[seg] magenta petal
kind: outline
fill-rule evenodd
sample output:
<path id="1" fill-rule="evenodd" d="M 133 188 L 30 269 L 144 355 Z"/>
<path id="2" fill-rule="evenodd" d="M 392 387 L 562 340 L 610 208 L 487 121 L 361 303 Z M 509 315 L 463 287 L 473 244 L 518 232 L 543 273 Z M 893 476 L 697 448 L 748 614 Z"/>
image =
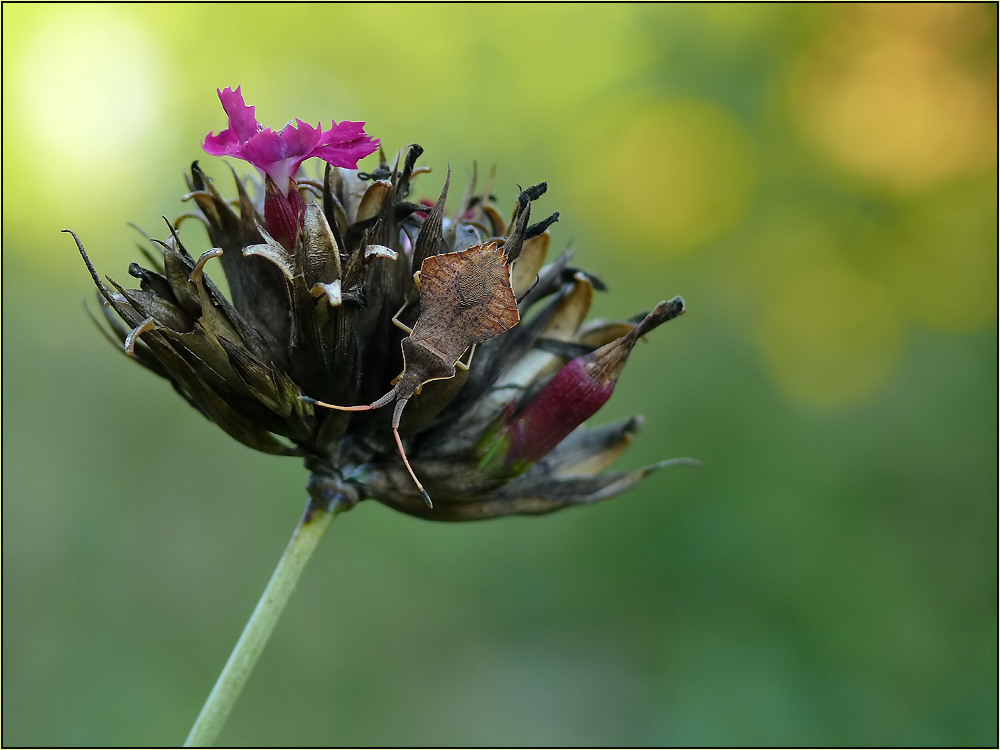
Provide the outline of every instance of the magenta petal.
<path id="1" fill-rule="evenodd" d="M 345 121 L 338 125 L 332 121 L 332 128 L 324 133 L 321 144 L 313 150 L 313 155 L 322 159 L 335 166 L 356 169 L 358 160 L 372 153 L 377 150 L 379 142 L 364 132 L 364 123 Z"/>
<path id="2" fill-rule="evenodd" d="M 204 150 L 209 154 L 215 156 L 239 156 L 241 151 L 242 145 L 234 132 L 230 129 L 226 129 L 217 134 L 210 133 L 206 135 L 202 145 Z"/>
<path id="3" fill-rule="evenodd" d="M 324 143 L 340 143 L 362 138 L 368 137 L 364 130 L 365 122 L 342 121 L 339 125 L 335 121 L 331 121 L 331 129 L 325 133 Z"/>
<path id="4" fill-rule="evenodd" d="M 320 131 L 302 122 L 300 130 L 290 125 L 277 132 L 267 129 L 259 133 L 245 145 L 241 157 L 262 170 L 285 192 L 287 191 L 289 178 L 294 177 L 301 162 L 312 155 L 313 148 L 319 140 L 321 135 Z"/>
<path id="5" fill-rule="evenodd" d="M 235 91 L 228 87 L 223 90 L 218 90 L 218 94 L 229 119 L 229 126 L 218 134 L 208 133 L 203 142 L 203 148 L 209 154 L 219 156 L 236 156 L 243 159 L 241 152 L 244 144 L 255 136 L 261 128 L 255 117 L 255 108 L 245 105 L 239 86 Z"/>
<path id="6" fill-rule="evenodd" d="M 358 160 L 374 152 L 380 143 L 364 132 L 364 123 L 347 121 L 338 124 L 331 120 L 331 130 L 324 131 L 321 123 L 316 128 L 301 120 L 290 122 L 278 132 L 262 128 L 255 117 L 255 107 L 245 105 L 240 86 L 234 90 L 228 87 L 217 92 L 229 119 L 228 128 L 218 133 L 208 133 L 203 142 L 203 148 L 207 153 L 218 156 L 233 156 L 249 162 L 269 176 L 286 195 L 290 179 L 294 178 L 303 160 L 312 157 L 318 157 L 335 166 L 356 169 Z"/>
<path id="7" fill-rule="evenodd" d="M 266 164 L 292 159 L 304 159 L 309 154 L 318 138 L 307 133 L 301 133 L 293 128 L 288 127 L 276 132 L 269 128 L 262 131 L 254 138 L 246 144 L 244 151 L 244 158 L 262 169 L 266 169 Z"/>
<path id="8" fill-rule="evenodd" d="M 314 127 L 304 121 L 296 119 L 297 128 L 290 123 L 284 127 L 280 134 L 284 140 L 289 153 L 304 154 L 303 158 L 312 157 L 317 146 L 321 145 L 323 136 L 321 125 Z"/>
<path id="9" fill-rule="evenodd" d="M 262 129 L 255 117 L 255 107 L 246 105 L 241 93 L 241 86 L 234 91 L 229 87 L 218 92 L 220 100 L 229 119 L 229 129 L 233 131 L 240 142 L 245 143 Z"/>

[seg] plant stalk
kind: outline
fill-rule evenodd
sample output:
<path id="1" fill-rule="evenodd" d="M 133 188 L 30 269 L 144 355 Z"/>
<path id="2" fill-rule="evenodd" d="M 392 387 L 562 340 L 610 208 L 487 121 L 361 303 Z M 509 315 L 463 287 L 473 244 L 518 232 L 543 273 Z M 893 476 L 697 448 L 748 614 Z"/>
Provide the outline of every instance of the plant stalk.
<path id="1" fill-rule="evenodd" d="M 208 747 L 214 743 L 233 708 L 288 601 L 295 586 L 318 543 L 335 515 L 351 507 L 351 503 L 318 503 L 312 497 L 261 597 L 184 743 L 184 747 Z"/>

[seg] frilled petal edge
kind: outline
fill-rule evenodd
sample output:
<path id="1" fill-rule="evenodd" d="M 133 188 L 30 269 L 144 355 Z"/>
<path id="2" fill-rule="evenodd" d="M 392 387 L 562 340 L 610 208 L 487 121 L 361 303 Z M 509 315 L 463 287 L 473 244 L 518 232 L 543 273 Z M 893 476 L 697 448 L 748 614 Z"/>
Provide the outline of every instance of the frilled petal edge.
<path id="1" fill-rule="evenodd" d="M 377 150 L 380 140 L 370 137 L 364 130 L 364 122 L 343 121 L 338 125 L 335 121 L 331 121 L 331 130 L 323 132 L 321 141 L 317 147 L 313 150 L 312 155 L 322 159 L 335 166 L 353 169 L 357 169 L 357 162 Z"/>
<path id="2" fill-rule="evenodd" d="M 359 160 L 378 149 L 379 141 L 364 132 L 364 122 L 344 121 L 338 124 L 332 119 L 330 130 L 324 130 L 321 122 L 315 127 L 299 119 L 291 121 L 278 131 L 262 127 L 255 117 L 255 107 L 246 105 L 239 86 L 234 90 L 228 87 L 217 92 L 228 118 L 228 127 L 218 133 L 210 132 L 203 141 L 203 148 L 207 153 L 217 156 L 233 156 L 247 161 L 268 175 L 284 191 L 290 177 L 294 178 L 301 163 L 310 157 L 318 157 L 334 166 L 355 169 Z"/>
<path id="3" fill-rule="evenodd" d="M 239 156 L 241 147 L 262 129 L 255 116 L 255 107 L 246 105 L 241 93 L 241 87 L 237 87 L 235 91 L 229 87 L 217 91 L 228 118 L 228 127 L 217 134 L 210 132 L 204 140 L 203 147 L 207 153 L 218 156 L 231 155 Z"/>

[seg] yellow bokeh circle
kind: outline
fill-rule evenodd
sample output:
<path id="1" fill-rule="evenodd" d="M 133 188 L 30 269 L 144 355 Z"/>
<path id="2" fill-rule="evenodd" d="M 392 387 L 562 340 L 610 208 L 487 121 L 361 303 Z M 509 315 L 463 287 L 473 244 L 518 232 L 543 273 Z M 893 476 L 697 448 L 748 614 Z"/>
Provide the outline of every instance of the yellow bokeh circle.
<path id="1" fill-rule="evenodd" d="M 757 329 L 757 338 L 767 366 L 775 380 L 784 391 L 801 401 L 822 407 L 835 408 L 858 402 L 874 393 L 892 374 L 901 350 L 901 328 L 899 316 L 878 284 L 846 269 L 826 264 L 800 268 L 772 284 L 767 297 L 761 300 L 761 315 Z"/>
<path id="2" fill-rule="evenodd" d="M 628 238 L 643 239 L 642 246 L 656 252 L 688 253 L 727 232 L 746 214 L 757 181 L 752 141 L 739 120 L 715 103 L 695 99 L 657 100 L 648 96 L 624 100 L 590 114 L 581 124 L 580 147 L 574 154 L 587 154 L 586 168 L 574 185 L 580 205 L 588 205 Z"/>
<path id="3" fill-rule="evenodd" d="M 974 65 L 963 61 L 963 39 L 974 34 L 981 21 L 979 9 L 935 4 L 907 6 L 905 14 L 863 4 L 845 9 L 838 23 L 829 25 L 818 44 L 801 59 L 793 72 L 789 91 L 792 115 L 807 137 L 833 160 L 854 173 L 905 190 L 919 190 L 957 175 L 991 170 L 997 158 L 995 59 L 988 65 Z"/>

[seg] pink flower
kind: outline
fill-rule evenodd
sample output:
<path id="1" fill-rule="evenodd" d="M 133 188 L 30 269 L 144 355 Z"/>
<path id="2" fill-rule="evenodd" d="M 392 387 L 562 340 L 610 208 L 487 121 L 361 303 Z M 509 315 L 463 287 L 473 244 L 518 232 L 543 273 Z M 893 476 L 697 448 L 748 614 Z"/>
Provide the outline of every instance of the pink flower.
<path id="1" fill-rule="evenodd" d="M 377 149 L 379 142 L 364 132 L 364 122 L 343 121 L 339 125 L 331 119 L 331 129 L 324 131 L 320 122 L 316 128 L 296 118 L 294 125 L 290 120 L 279 132 L 263 127 L 255 118 L 255 107 L 245 105 L 239 86 L 235 91 L 228 87 L 217 92 L 229 120 L 228 127 L 217 134 L 211 132 L 205 137 L 203 148 L 207 153 L 217 156 L 232 156 L 249 162 L 269 177 L 286 197 L 302 161 L 315 156 L 335 166 L 356 169 L 358 160 L 372 153 Z"/>

